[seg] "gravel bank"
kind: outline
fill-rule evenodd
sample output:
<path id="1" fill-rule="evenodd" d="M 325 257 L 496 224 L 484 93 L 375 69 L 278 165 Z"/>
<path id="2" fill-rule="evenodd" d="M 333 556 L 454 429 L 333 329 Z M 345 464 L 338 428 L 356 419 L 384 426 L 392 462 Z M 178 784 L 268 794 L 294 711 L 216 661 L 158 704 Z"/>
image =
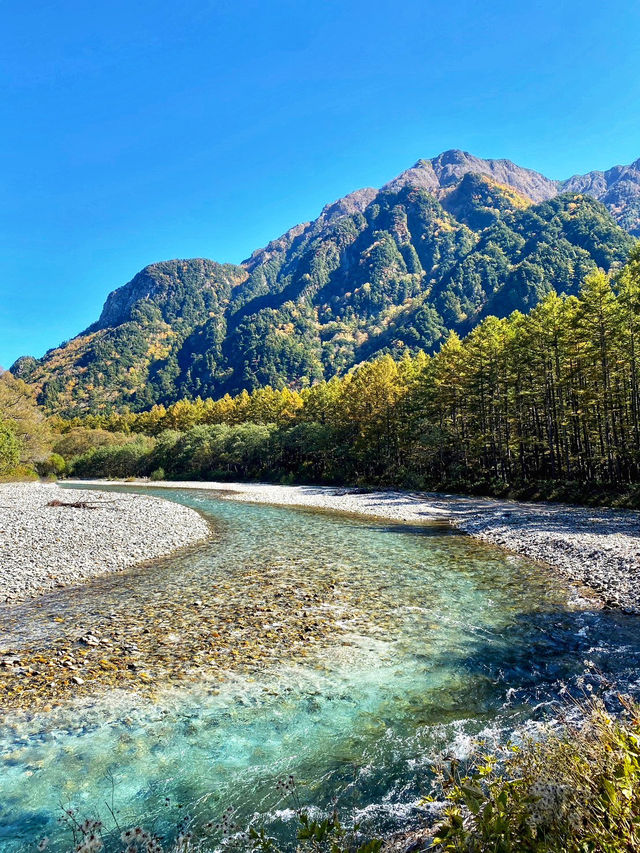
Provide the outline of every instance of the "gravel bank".
<path id="1" fill-rule="evenodd" d="M 208 537 L 210 529 L 205 520 L 194 510 L 155 497 L 93 491 L 63 489 L 53 484 L 30 483 L 0 484 L 0 602 L 27 598 L 49 589 L 79 582 L 102 573 L 118 571 L 136 564 L 159 557 Z M 88 503 L 93 509 L 47 505 L 52 501 Z"/>
<path id="2" fill-rule="evenodd" d="M 529 503 L 418 492 L 360 492 L 354 489 L 260 484 L 183 482 L 141 483 L 136 485 L 172 488 L 190 488 L 214 490 L 231 499 L 253 502 L 322 508 L 409 522 L 443 521 L 451 523 L 471 535 L 549 565 L 572 581 L 584 584 L 594 590 L 606 604 L 630 612 L 640 613 L 640 513 L 633 511 L 589 508 L 559 504 Z"/>

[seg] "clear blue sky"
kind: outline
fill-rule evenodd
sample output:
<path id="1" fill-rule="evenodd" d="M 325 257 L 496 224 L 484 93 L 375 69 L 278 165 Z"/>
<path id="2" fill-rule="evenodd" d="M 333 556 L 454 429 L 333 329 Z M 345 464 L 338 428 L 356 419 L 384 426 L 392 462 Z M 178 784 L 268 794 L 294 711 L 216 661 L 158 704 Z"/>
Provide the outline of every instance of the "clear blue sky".
<path id="1" fill-rule="evenodd" d="M 323 204 L 361 186 L 380 185 L 417 160 L 455 146 L 482 156 L 506 157 L 557 178 L 640 158 L 640 4 L 631 0 L 545 0 L 541 2 L 434 0 L 163 0 L 41 0 L 6 0 L 0 3 L 0 245 L 0 363 L 7 367 L 20 353 L 39 355 L 95 320 L 107 292 L 129 280 L 145 264 L 162 259 L 199 256 L 235 262 L 297 222 L 315 217 Z"/>

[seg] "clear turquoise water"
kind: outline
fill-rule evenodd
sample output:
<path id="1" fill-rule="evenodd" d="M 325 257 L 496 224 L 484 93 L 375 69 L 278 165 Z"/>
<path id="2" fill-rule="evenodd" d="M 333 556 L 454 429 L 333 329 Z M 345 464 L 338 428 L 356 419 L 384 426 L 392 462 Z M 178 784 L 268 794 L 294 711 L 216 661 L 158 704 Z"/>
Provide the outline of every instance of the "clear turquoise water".
<path id="1" fill-rule="evenodd" d="M 188 810 L 197 820 L 217 819 L 225 808 L 233 806 L 241 823 L 261 814 L 286 836 L 288 815 L 274 788 L 277 779 L 294 774 L 303 800 L 323 805 L 337 792 L 347 813 L 381 827 L 394 828 L 415 815 L 415 804 L 428 789 L 430 760 L 443 749 L 465 753 L 471 737 L 506 738 L 511 730 L 553 713 L 560 683 L 581 675 L 587 657 L 623 685 L 636 684 L 640 667 L 640 619 L 570 606 L 570 590 L 537 566 L 439 526 L 399 526 L 331 514 L 230 502 L 203 491 L 158 491 L 159 495 L 197 508 L 214 520 L 215 540 L 183 556 L 158 561 L 155 566 L 53 594 L 38 603 L 0 608 L 0 644 L 14 647 L 38 637 L 41 642 L 54 641 L 57 624 L 41 617 L 46 610 L 64 614 L 67 622 L 91 612 L 96 620 L 124 614 L 135 620 L 145 607 L 164 607 L 170 619 L 172 604 L 231 577 L 242 594 L 242 580 L 256 570 L 290 584 L 293 595 L 300 580 L 337 584 L 352 604 L 338 615 L 340 628 L 302 662 L 282 659 L 249 677 L 232 675 L 221 685 L 203 683 L 168 689 L 154 705 L 124 692 L 106 693 L 47 715 L 11 714 L 0 729 L 0 851 L 28 846 L 45 834 L 56 836 L 60 804 L 71 804 L 84 816 L 107 813 L 103 802 L 113 794 L 121 825 L 140 821 L 168 832 L 176 816 Z"/>

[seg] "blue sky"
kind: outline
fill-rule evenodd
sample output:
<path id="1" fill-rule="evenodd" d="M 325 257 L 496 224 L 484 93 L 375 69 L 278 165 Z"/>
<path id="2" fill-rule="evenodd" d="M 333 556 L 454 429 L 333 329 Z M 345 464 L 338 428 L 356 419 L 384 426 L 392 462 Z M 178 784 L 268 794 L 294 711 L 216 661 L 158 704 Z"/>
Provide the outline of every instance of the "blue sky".
<path id="1" fill-rule="evenodd" d="M 457 0 L 312 0 L 183 0 L 179 3 L 142 0 L 63 0 L 38 2 L 6 0 L 0 3 L 0 259 L 0 363 L 6 367 L 21 353 L 39 355 L 95 320 L 106 295 L 150 262 L 176 257 L 202 256 L 235 263 L 297 222 L 314 218 L 325 203 L 361 186 L 379 186 L 417 160 L 457 147 L 482 156 L 506 157 L 557 178 L 640 158 L 640 4 L 630 1 L 461 2 Z"/>

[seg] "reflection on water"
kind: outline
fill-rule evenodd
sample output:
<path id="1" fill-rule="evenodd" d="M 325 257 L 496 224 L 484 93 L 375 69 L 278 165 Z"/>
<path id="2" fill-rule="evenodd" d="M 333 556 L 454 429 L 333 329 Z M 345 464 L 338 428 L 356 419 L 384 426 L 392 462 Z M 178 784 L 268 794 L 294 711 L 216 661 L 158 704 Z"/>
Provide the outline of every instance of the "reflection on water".
<path id="1" fill-rule="evenodd" d="M 246 818 L 257 811 L 275 815 L 278 805 L 274 780 L 292 772 L 303 785 L 303 798 L 325 803 L 336 790 L 344 790 L 348 806 L 371 820 L 391 827 L 407 816 L 428 785 L 429 757 L 445 747 L 463 750 L 472 734 L 499 735 L 553 707 L 559 683 L 581 673 L 585 656 L 625 683 L 635 679 L 640 657 L 640 619 L 568 607 L 569 591 L 537 566 L 438 526 L 401 526 L 312 512 L 224 501 L 209 492 L 161 490 L 160 494 L 199 509 L 212 518 L 216 534 L 210 543 L 183 555 L 0 611 L 0 646 L 33 654 L 65 649 L 89 629 L 104 643 L 99 653 L 127 655 L 127 677 L 105 675 L 95 696 L 67 702 L 47 713 L 12 712 L 1 732 L 0 850 L 14 850 L 53 830 L 60 802 L 72 802 L 83 814 L 104 813 L 112 779 L 121 823 L 153 817 L 160 829 L 167 820 L 165 796 L 205 819 L 216 818 L 231 804 Z"/>

